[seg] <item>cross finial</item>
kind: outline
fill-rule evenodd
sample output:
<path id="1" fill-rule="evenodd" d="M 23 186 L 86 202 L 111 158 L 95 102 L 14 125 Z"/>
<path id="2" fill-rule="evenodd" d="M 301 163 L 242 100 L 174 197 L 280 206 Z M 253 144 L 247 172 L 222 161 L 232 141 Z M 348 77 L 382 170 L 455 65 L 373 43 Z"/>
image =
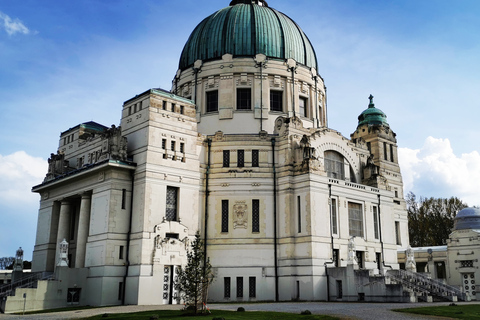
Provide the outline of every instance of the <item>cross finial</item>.
<path id="1" fill-rule="evenodd" d="M 370 100 L 369 107 L 372 107 L 373 109 L 374 105 L 373 100 L 374 97 L 371 93 L 368 99 Z"/>

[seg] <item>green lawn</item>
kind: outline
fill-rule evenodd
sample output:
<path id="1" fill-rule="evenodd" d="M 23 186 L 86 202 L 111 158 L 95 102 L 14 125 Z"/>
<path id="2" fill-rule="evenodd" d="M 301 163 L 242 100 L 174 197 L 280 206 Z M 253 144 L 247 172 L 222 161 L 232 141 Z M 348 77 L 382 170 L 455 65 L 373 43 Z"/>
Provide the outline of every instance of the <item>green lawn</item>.
<path id="1" fill-rule="evenodd" d="M 114 314 L 108 314 L 108 316 L 98 315 L 93 317 L 85 318 L 86 319 L 126 319 L 149 320 L 153 316 L 158 316 L 158 319 L 187 320 L 193 320 L 198 319 L 207 320 L 211 320 L 215 318 L 223 318 L 226 320 L 291 320 L 299 319 L 306 320 L 339 320 L 340 318 L 322 315 L 304 315 L 287 313 L 273 312 L 245 311 L 247 312 L 228 311 L 220 310 L 212 310 L 211 314 L 194 316 L 189 314 L 186 315 L 184 311 L 172 310 L 161 310 L 159 311 L 151 311 L 134 313 Z"/>
<path id="2" fill-rule="evenodd" d="M 418 308 L 397 309 L 393 311 L 401 312 L 417 314 L 426 315 L 430 315 L 448 317 L 458 319 L 480 319 L 480 304 L 463 304 L 465 305 L 443 306 L 422 307 Z"/>

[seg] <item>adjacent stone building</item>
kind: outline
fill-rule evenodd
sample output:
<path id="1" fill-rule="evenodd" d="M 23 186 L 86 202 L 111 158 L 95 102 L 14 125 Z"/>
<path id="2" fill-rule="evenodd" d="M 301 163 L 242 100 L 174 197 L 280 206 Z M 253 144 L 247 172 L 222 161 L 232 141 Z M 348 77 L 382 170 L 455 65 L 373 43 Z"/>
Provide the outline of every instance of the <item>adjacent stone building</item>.
<path id="1" fill-rule="evenodd" d="M 96 305 L 179 303 L 180 298 L 173 285 L 177 267 L 186 263 L 186 251 L 196 232 L 200 232 L 213 268 L 215 279 L 209 291 L 210 301 L 342 300 L 343 293 L 349 291 L 348 301 L 363 291 L 356 286 L 344 287 L 346 279 L 331 268 L 346 268 L 348 263 L 372 276 L 382 276 L 386 269 L 398 269 L 397 249 L 408 245 L 407 219 L 395 135 L 386 120 L 385 114 L 374 106 L 372 95 L 367 109 L 360 114 L 357 126 L 349 138 L 327 126 L 327 109 L 324 79 L 319 75 L 316 54 L 308 38 L 294 21 L 261 0 L 235 1 L 204 19 L 191 34 L 183 50 L 171 90 L 150 89 L 126 101 L 122 107 L 120 125 L 108 127 L 88 121 L 61 133 L 58 150 L 49 158 L 49 169 L 44 182 L 32 189 L 41 196 L 36 243 L 33 255 L 33 272 L 62 274 L 70 280 L 46 290 L 45 301 L 51 296 L 66 303 L 67 292 L 74 292 L 68 303 Z M 62 257 L 59 245 L 64 239 L 69 244 Z M 373 293 L 381 297 L 385 292 L 380 289 Z"/>

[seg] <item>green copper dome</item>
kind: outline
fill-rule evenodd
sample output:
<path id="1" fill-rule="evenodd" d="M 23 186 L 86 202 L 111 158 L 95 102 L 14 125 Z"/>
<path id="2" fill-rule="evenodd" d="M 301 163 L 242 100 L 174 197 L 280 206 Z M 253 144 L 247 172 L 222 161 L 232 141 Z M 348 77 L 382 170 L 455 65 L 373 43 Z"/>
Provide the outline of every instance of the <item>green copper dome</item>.
<path id="1" fill-rule="evenodd" d="M 359 122 L 357 127 L 358 127 L 364 124 L 373 125 L 381 125 L 389 127 L 389 124 L 388 124 L 386 119 L 387 117 L 384 112 L 379 109 L 375 108 L 375 106 L 373 102 L 373 97 L 371 94 L 369 98 L 370 102 L 368 108 L 361 113 L 358 117 Z"/>
<path id="2" fill-rule="evenodd" d="M 182 71 L 192 66 L 197 59 L 205 61 L 221 59 L 224 54 L 231 54 L 235 57 L 247 56 L 252 57 L 260 53 L 274 59 L 285 59 L 292 58 L 301 64 L 317 69 L 317 62 L 315 52 L 309 40 L 297 24 L 290 18 L 267 5 L 266 1 L 258 0 L 232 0 L 229 6 L 216 12 L 203 20 L 193 31 L 185 45 L 180 58 L 179 67 Z"/>

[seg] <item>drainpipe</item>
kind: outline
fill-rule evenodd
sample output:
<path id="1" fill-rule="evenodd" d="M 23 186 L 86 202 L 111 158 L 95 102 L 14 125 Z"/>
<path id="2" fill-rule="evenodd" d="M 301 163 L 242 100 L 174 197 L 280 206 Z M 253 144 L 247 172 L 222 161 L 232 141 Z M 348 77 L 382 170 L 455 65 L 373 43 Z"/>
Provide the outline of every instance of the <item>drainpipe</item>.
<path id="1" fill-rule="evenodd" d="M 328 185 L 329 191 L 329 198 L 330 218 L 330 227 L 331 247 L 332 252 L 331 250 L 332 257 L 331 261 L 326 261 L 324 264 L 326 277 L 327 279 L 327 300 L 329 303 L 330 299 L 330 288 L 328 271 L 327 264 L 333 264 L 335 263 L 334 258 L 334 248 L 333 244 L 334 240 L 333 236 L 332 219 L 332 209 L 331 188 L 331 184 Z"/>
<path id="2" fill-rule="evenodd" d="M 325 127 L 329 128 L 328 127 L 328 120 L 327 103 L 327 88 L 328 87 L 324 86 L 325 94 L 324 101 L 325 99 L 325 108 L 324 112 L 325 116 Z"/>
<path id="3" fill-rule="evenodd" d="M 194 76 L 194 100 L 193 98 L 195 105 L 195 109 L 198 113 L 197 106 L 197 87 L 198 73 L 200 69 L 201 68 L 193 68 L 195 78 Z"/>
<path id="4" fill-rule="evenodd" d="M 314 77 L 315 83 L 315 108 L 316 116 L 317 128 L 319 128 L 320 127 L 319 122 L 319 116 L 318 111 L 319 107 L 318 104 L 318 93 L 317 89 L 318 77 L 316 76 Z"/>
<path id="5" fill-rule="evenodd" d="M 123 286 L 122 301 L 122 305 L 126 305 L 125 304 L 126 282 L 128 274 L 130 264 L 129 257 L 130 240 L 131 234 L 133 215 L 133 205 L 134 185 L 135 171 L 131 171 L 131 194 L 130 209 L 130 213 L 128 229 L 127 236 L 126 251 L 125 255 L 126 261 L 126 267 L 125 274 L 123 278 Z"/>
<path id="6" fill-rule="evenodd" d="M 207 154 L 207 166 L 205 176 L 206 181 L 205 184 L 205 206 L 204 239 L 204 266 L 206 266 L 207 262 L 207 246 L 208 214 L 208 209 L 209 187 L 209 176 L 211 157 L 211 144 L 212 140 L 209 138 L 207 138 L 208 149 Z M 204 267 L 204 279 L 206 276 L 206 270 Z"/>
<path id="7" fill-rule="evenodd" d="M 274 206 L 273 210 L 274 218 L 274 259 L 275 279 L 275 301 L 277 302 L 279 301 L 278 280 L 278 276 L 277 253 L 277 197 L 276 178 L 275 155 L 275 138 L 271 138 L 272 152 L 272 158 L 273 180 L 273 194 Z"/>
<path id="8" fill-rule="evenodd" d="M 293 112 L 293 116 L 294 118 L 296 114 L 295 111 L 295 78 L 294 73 L 295 75 L 295 69 L 297 68 L 291 67 L 292 75 L 292 104 Z"/>
<path id="9" fill-rule="evenodd" d="M 260 131 L 263 131 L 263 68 L 264 66 L 262 62 L 260 65 L 261 83 L 261 92 L 260 101 L 261 110 L 260 127 Z"/>
<path id="10" fill-rule="evenodd" d="M 378 217 L 379 223 L 379 230 L 381 246 L 382 258 L 382 263 L 383 267 L 388 267 L 391 269 L 393 269 L 394 268 L 390 265 L 386 265 L 385 262 L 384 250 L 384 246 L 382 238 L 382 232 L 381 225 L 382 225 L 381 221 L 381 217 L 380 200 L 380 194 L 378 194 L 378 213 L 379 219 Z"/>

